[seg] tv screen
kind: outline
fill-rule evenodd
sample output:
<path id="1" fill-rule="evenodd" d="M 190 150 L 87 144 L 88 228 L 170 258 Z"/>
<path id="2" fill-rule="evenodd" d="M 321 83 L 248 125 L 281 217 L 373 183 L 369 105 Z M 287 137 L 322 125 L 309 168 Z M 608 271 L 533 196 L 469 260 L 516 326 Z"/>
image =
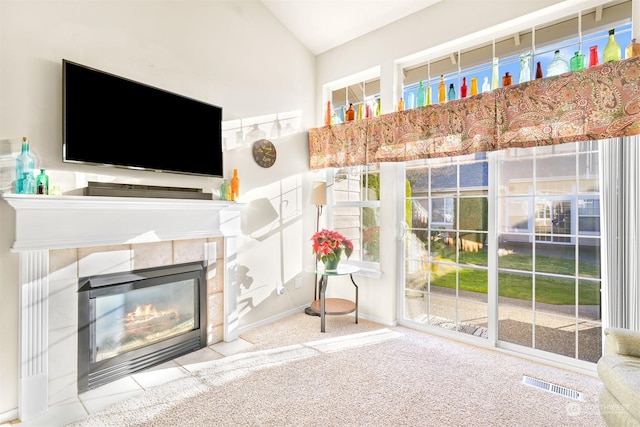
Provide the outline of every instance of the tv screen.
<path id="1" fill-rule="evenodd" d="M 219 177 L 223 176 L 222 135 L 222 109 L 216 106 L 78 64 L 67 60 L 63 60 L 63 162 L 70 162 Z"/>

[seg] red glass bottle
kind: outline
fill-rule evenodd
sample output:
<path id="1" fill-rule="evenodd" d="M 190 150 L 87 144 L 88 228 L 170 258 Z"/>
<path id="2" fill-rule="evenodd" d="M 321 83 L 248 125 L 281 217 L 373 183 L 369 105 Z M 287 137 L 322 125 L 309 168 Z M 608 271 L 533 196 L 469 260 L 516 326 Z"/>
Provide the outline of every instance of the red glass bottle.
<path id="1" fill-rule="evenodd" d="M 463 77 L 463 81 L 460 89 L 461 91 L 461 98 L 466 98 L 467 96 L 467 90 L 466 77 Z"/>
<path id="2" fill-rule="evenodd" d="M 542 62 L 538 61 L 536 67 L 536 71 L 535 78 L 538 79 L 543 78 L 543 74 L 542 70 L 541 63 Z"/>
<path id="3" fill-rule="evenodd" d="M 591 46 L 590 48 L 589 63 L 589 67 L 591 67 L 599 65 L 598 56 L 597 46 Z"/>

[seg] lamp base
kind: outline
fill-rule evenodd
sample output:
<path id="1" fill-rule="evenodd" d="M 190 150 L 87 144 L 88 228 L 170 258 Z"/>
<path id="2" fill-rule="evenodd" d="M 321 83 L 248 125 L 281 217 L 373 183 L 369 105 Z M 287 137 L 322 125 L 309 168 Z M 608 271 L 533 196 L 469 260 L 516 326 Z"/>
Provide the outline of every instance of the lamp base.
<path id="1" fill-rule="evenodd" d="M 310 307 L 306 307 L 304 311 L 305 313 L 306 314 L 312 316 L 320 316 L 320 314 L 321 313 L 317 312 Z"/>

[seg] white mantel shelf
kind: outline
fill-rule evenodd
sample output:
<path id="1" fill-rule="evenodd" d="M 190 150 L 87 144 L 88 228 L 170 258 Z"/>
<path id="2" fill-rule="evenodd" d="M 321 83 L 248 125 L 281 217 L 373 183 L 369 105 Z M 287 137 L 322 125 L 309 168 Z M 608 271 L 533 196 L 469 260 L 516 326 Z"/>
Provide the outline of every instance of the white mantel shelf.
<path id="1" fill-rule="evenodd" d="M 234 202 L 213 200 L 89 196 L 49 196 L 6 193 L 1 196 L 15 211 L 15 239 L 11 248 L 13 252 L 84 247 L 129 243 L 141 243 L 217 236 L 238 235 L 240 226 L 240 211 L 244 204 Z"/>

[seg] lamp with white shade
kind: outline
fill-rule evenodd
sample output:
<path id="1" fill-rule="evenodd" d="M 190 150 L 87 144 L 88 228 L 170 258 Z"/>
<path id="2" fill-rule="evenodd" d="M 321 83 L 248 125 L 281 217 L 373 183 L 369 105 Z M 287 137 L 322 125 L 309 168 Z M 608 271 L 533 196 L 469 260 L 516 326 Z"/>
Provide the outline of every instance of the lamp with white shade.
<path id="1" fill-rule="evenodd" d="M 310 198 L 310 203 L 316 205 L 317 214 L 316 219 L 316 232 L 319 232 L 319 227 L 320 217 L 322 213 L 323 207 L 326 203 L 326 182 L 322 181 L 314 181 L 312 185 L 311 193 Z M 320 314 L 310 308 L 312 307 L 307 307 L 304 312 L 309 315 L 319 316 Z M 314 300 L 318 299 L 317 298 L 318 283 L 316 282 L 314 286 Z"/>

